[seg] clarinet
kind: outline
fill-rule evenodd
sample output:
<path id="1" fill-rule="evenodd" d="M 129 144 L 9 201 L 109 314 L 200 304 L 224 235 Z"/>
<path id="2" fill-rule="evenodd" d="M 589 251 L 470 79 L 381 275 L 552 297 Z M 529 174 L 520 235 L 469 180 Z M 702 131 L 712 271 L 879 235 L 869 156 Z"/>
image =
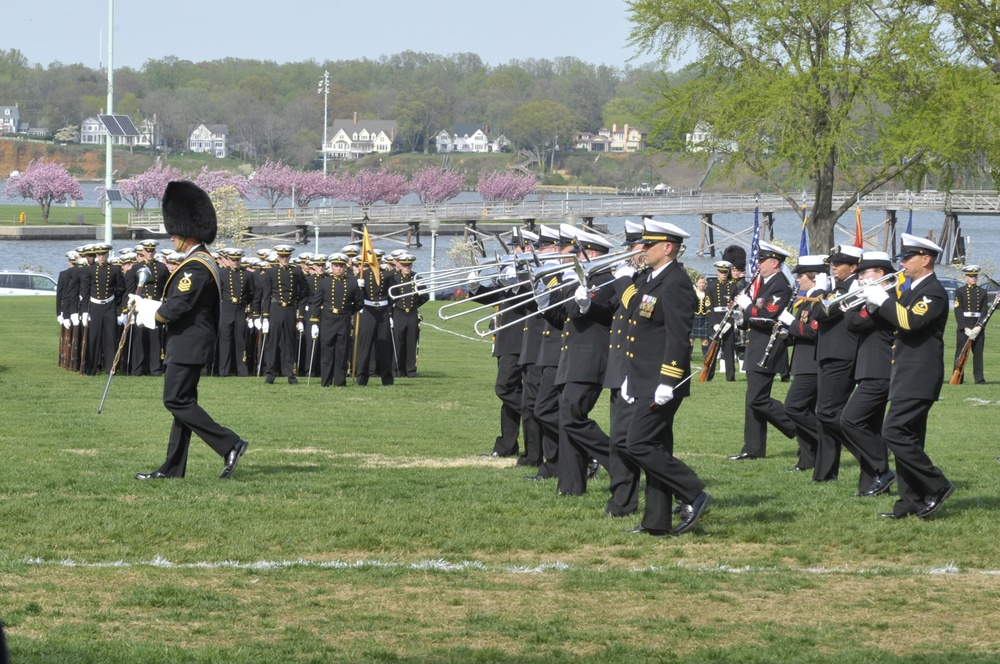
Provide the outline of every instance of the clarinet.
<path id="1" fill-rule="evenodd" d="M 784 326 L 779 320 L 775 320 L 771 334 L 761 359 L 757 364 L 758 367 L 764 368 L 768 359 L 775 342 Z M 787 312 L 791 312 L 797 299 L 794 294 L 789 300 L 785 310 Z"/>

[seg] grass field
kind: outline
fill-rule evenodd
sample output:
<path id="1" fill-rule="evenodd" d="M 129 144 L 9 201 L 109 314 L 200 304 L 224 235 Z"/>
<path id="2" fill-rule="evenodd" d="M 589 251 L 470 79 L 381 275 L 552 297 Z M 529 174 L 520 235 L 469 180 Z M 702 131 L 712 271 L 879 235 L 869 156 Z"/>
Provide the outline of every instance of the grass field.
<path id="1" fill-rule="evenodd" d="M 1000 365 L 996 330 L 987 331 L 987 386 L 946 386 L 930 417 L 929 452 L 959 489 L 932 521 L 878 519 L 895 498 L 855 499 L 857 464 L 846 454 L 839 482 L 812 484 L 806 474 L 782 472 L 795 463 L 794 444 L 772 431 L 769 458 L 747 464 L 724 460 L 740 449 L 744 383 L 697 383 L 677 422 L 677 450 L 701 475 L 716 500 L 692 534 L 665 540 L 624 533 L 639 520 L 603 517 L 609 477 L 602 471 L 585 497 L 558 497 L 553 482 L 525 482 L 510 461 L 477 457 L 491 448 L 499 425 L 489 345 L 424 326 L 419 377 L 383 387 L 331 389 L 245 379 L 203 379 L 200 400 L 219 421 L 234 428 L 252 443 L 231 481 L 218 480 L 221 460 L 195 439 L 185 480 L 137 482 L 132 474 L 156 468 L 163 458 L 170 419 L 160 402 L 160 379 L 116 376 L 103 414 L 95 414 L 107 378 L 74 375 L 56 367 L 57 333 L 51 298 L 0 298 L 0 615 L 7 624 L 13 662 L 534 662 L 988 662 L 1000 660 L 1000 549 L 997 543 Z M 430 302 L 423 312 L 427 324 L 465 333 L 471 323 L 461 318 L 442 324 Z M 602 399 L 595 417 L 606 426 L 606 401 Z"/>

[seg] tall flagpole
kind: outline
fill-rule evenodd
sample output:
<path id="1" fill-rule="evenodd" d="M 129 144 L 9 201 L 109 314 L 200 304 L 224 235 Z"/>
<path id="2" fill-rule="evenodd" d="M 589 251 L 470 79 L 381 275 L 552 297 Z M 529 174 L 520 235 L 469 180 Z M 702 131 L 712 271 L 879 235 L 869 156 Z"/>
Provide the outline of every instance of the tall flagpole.
<path id="1" fill-rule="evenodd" d="M 109 0 L 109 9 L 108 22 L 109 28 L 107 76 L 107 106 L 106 113 L 109 115 L 113 114 L 113 36 L 114 12 L 114 0 Z M 112 136 L 105 126 L 106 136 L 106 158 L 105 181 L 105 192 L 111 190 L 113 185 L 112 180 L 113 167 L 112 160 Z M 104 241 L 109 244 L 113 241 L 112 220 L 112 202 L 106 192 L 105 197 L 105 224 Z"/>

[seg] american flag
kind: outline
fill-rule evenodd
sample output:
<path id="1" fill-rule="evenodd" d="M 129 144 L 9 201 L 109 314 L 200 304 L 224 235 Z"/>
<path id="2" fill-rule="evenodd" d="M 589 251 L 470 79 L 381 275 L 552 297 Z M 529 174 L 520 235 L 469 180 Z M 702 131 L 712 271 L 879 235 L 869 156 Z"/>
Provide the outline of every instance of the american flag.
<path id="1" fill-rule="evenodd" d="M 754 221 L 750 252 L 748 259 L 748 263 L 749 271 L 747 275 L 751 285 L 749 289 L 749 296 L 753 299 L 755 298 L 759 280 L 757 279 L 758 261 L 758 257 L 760 249 L 760 229 L 759 206 L 759 196 L 755 196 Z"/>

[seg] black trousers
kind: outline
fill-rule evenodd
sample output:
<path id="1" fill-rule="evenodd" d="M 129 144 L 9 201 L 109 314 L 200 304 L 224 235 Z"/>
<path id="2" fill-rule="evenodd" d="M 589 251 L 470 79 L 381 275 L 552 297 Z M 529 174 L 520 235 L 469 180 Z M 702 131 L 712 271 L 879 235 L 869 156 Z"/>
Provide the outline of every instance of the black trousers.
<path id="1" fill-rule="evenodd" d="M 295 327 L 295 319 L 296 313 L 293 307 L 283 307 L 278 303 L 272 303 L 270 313 L 268 317 L 269 325 L 269 330 L 264 342 L 267 347 L 262 351 L 265 355 L 265 373 L 267 377 L 272 378 L 276 375 L 289 376 L 294 376 L 294 364 L 296 356 L 297 334 Z"/>
<path id="2" fill-rule="evenodd" d="M 735 344 L 735 333 L 731 329 L 721 340 L 716 360 L 711 369 L 707 380 L 711 381 L 714 377 L 719 361 L 725 361 L 725 371 L 726 379 L 729 383 L 735 381 L 736 370 L 738 365 L 736 357 Z"/>
<path id="3" fill-rule="evenodd" d="M 985 384 L 983 364 L 983 353 L 985 337 L 985 331 L 984 328 L 972 343 L 970 350 L 973 362 L 973 373 L 976 384 Z M 964 332 L 964 328 L 959 328 L 957 332 L 957 341 L 954 366 L 956 367 L 963 348 L 968 339 Z M 964 382 L 964 371 L 962 382 Z"/>
<path id="4" fill-rule="evenodd" d="M 521 367 L 518 363 L 518 355 L 507 354 L 497 357 L 497 372 L 495 384 L 495 393 L 501 402 L 500 415 L 500 436 L 497 437 L 492 451 L 500 456 L 516 456 L 519 451 L 518 437 L 521 424 L 521 410 L 523 398 L 522 373 Z"/>
<path id="5" fill-rule="evenodd" d="M 609 460 L 607 468 L 609 473 L 611 497 L 606 503 L 605 512 L 612 516 L 624 516 L 634 513 L 637 509 L 641 469 L 636 461 L 628 456 L 626 448 L 628 430 L 635 407 L 635 403 L 630 404 L 620 397 L 620 389 L 612 389 L 610 396 Z"/>
<path id="6" fill-rule="evenodd" d="M 392 315 L 393 325 L 392 332 L 396 350 L 394 359 L 397 365 L 396 370 L 396 375 L 402 377 L 417 377 L 417 344 L 419 319 L 416 310 L 409 313 L 401 311 L 393 311 Z"/>
<path id="7" fill-rule="evenodd" d="M 346 386 L 346 379 L 348 367 L 351 335 L 350 324 L 351 314 L 338 314 L 323 317 L 320 326 L 319 346 L 321 386 Z"/>
<path id="8" fill-rule="evenodd" d="M 246 360 L 246 354 L 248 334 L 248 327 L 242 305 L 235 305 L 223 304 L 220 319 L 220 325 L 218 342 L 219 354 L 219 362 L 218 375 L 223 376 L 228 376 L 235 373 L 240 376 L 248 376 L 249 372 Z"/>
<path id="9" fill-rule="evenodd" d="M 204 365 L 166 363 L 164 375 L 163 400 L 164 405 L 174 418 L 170 433 L 166 459 L 158 470 L 170 477 L 181 478 L 185 476 L 187 459 L 192 431 L 196 434 L 220 456 L 225 457 L 240 439 L 236 433 L 218 424 L 198 403 L 197 388 Z"/>
<path id="10" fill-rule="evenodd" d="M 817 397 L 817 374 L 795 374 L 792 379 L 784 404 L 786 415 L 795 424 L 798 447 L 798 467 L 811 469 L 814 467 L 819 434 L 819 425 L 815 413 L 815 409 Z"/>
<path id="11" fill-rule="evenodd" d="M 116 353 L 119 340 L 119 334 L 115 304 L 111 302 L 106 304 L 89 303 L 89 325 L 84 328 L 87 335 L 87 345 L 84 360 L 84 374 L 89 375 L 94 375 L 100 372 L 109 372 Z"/>
<path id="12" fill-rule="evenodd" d="M 534 413 L 535 418 L 540 427 L 542 452 L 544 459 L 539 468 L 538 475 L 542 477 L 556 477 L 558 472 L 559 428 L 559 391 L 555 383 L 556 366 L 547 367 L 542 367 L 542 372 L 536 399 Z"/>
<path id="13" fill-rule="evenodd" d="M 794 422 L 786 415 L 784 403 L 770 397 L 775 374 L 748 370 L 745 406 L 744 439 L 743 452 L 755 457 L 762 457 L 766 456 L 767 432 L 767 425 L 771 424 L 787 437 L 792 438 L 797 434 Z"/>
<path id="14" fill-rule="evenodd" d="M 558 484 L 557 489 L 560 493 L 570 495 L 581 495 L 586 492 L 588 463 L 592 457 L 607 469 L 609 462 L 610 438 L 589 415 L 601 394 L 602 386 L 598 383 L 578 383 L 572 382 L 561 385 L 559 396 L 559 426 L 560 432 L 558 462 Z"/>
<path id="15" fill-rule="evenodd" d="M 524 454 L 517 460 L 517 465 L 524 466 L 539 466 L 542 462 L 542 436 L 541 427 L 534 415 L 534 410 L 543 368 L 533 364 L 521 365 L 522 385 L 522 400 L 520 414 L 524 438 Z"/>
<path id="16" fill-rule="evenodd" d="M 672 526 L 673 495 L 685 502 L 692 502 L 704 488 L 704 484 L 693 470 L 673 455 L 674 446 L 673 421 L 684 397 L 675 398 L 660 407 L 650 408 L 651 396 L 637 396 L 634 410 L 626 438 L 626 453 L 646 474 L 645 506 L 641 525 L 646 529 L 670 530 Z"/>
<path id="17" fill-rule="evenodd" d="M 898 498 L 893 511 L 898 515 L 915 513 L 924 506 L 926 497 L 943 489 L 949 483 L 941 470 L 934 465 L 924 450 L 928 415 L 934 401 L 926 399 L 893 399 L 890 404 L 883 426 L 883 436 L 895 459 L 897 479 Z"/>
<path id="18" fill-rule="evenodd" d="M 844 445 L 858 460 L 860 467 L 858 491 L 863 492 L 870 487 L 876 475 L 885 473 L 888 469 L 888 449 L 881 435 L 886 406 L 888 399 L 889 379 L 876 379 L 872 378 L 859 381 L 842 412 L 840 424 L 845 437 Z"/>
<path id="19" fill-rule="evenodd" d="M 367 385 L 372 369 L 380 376 L 383 385 L 394 385 L 393 370 L 393 352 L 392 330 L 389 322 L 390 314 L 388 307 L 377 307 L 365 306 L 360 315 L 358 334 L 358 355 L 356 371 L 356 384 Z"/>
<path id="20" fill-rule="evenodd" d="M 816 415 L 819 422 L 819 442 L 813 476 L 814 481 L 824 481 L 836 479 L 839 473 L 841 451 L 845 444 L 845 436 L 840 423 L 840 416 L 853 390 L 854 384 L 854 360 L 840 360 L 832 359 L 821 361 L 818 375 L 818 385 Z"/>

